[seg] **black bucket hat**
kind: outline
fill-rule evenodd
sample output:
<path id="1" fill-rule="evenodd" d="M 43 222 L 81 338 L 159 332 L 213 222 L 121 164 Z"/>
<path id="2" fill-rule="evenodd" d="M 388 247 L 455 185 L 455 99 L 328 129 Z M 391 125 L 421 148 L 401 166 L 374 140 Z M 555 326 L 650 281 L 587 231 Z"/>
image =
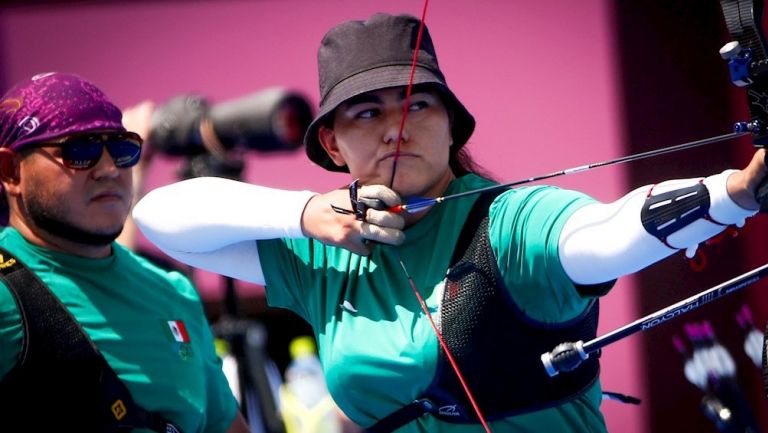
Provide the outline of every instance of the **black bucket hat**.
<path id="1" fill-rule="evenodd" d="M 348 168 L 337 166 L 329 157 L 318 140 L 318 131 L 325 118 L 343 102 L 352 97 L 368 92 L 391 87 L 404 86 L 408 84 L 420 22 L 417 18 L 407 15 L 396 16 L 380 13 L 365 21 L 348 21 L 333 28 L 323 38 L 318 54 L 319 84 L 321 96 L 319 113 L 307 129 L 304 139 L 308 158 L 329 171 L 348 172 Z M 475 128 L 475 119 L 448 88 L 444 76 L 439 67 L 435 50 L 428 31 L 425 26 L 419 49 L 413 84 L 434 83 L 440 90 L 447 107 L 453 114 L 451 135 L 453 139 L 452 151 L 456 151 L 466 143 Z"/>

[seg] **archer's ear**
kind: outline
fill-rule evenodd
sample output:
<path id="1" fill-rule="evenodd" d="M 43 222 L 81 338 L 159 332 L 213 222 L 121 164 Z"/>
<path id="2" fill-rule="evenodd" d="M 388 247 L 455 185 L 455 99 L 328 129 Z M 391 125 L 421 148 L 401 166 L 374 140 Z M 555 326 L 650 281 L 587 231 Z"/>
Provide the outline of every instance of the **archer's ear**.
<path id="1" fill-rule="evenodd" d="M 20 159 L 17 153 L 7 148 L 0 148 L 0 181 L 3 185 L 4 188 L 12 194 L 16 191 L 20 178 Z"/>
<path id="2" fill-rule="evenodd" d="M 342 167 L 346 165 L 345 161 L 339 150 L 336 140 L 334 130 L 325 126 L 321 125 L 318 131 L 318 139 L 324 149 L 331 159 L 337 166 Z"/>

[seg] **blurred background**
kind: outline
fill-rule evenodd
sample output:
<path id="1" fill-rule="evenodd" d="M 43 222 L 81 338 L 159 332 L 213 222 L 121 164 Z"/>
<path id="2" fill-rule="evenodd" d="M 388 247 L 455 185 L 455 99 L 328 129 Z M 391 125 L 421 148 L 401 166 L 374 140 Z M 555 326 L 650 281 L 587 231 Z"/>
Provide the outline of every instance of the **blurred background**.
<path id="1" fill-rule="evenodd" d="M 450 87 L 477 118 L 477 128 L 467 148 L 499 180 L 512 180 L 730 132 L 734 122 L 747 117 L 744 92 L 730 83 L 726 64 L 717 51 L 728 39 L 718 1 L 682 0 L 619 2 L 608 0 L 486 0 L 479 2 L 445 0 L 431 2 L 426 19 Z M 266 96 L 272 88 L 305 101 L 314 113 L 318 104 L 316 50 L 325 31 L 347 19 L 365 19 L 376 12 L 421 14 L 422 0 L 354 0 L 80 1 L 7 1 L 0 3 L 0 90 L 38 72 L 57 71 L 76 73 L 94 82 L 124 108 L 149 100 L 160 106 L 181 95 L 198 95 L 213 107 Z M 602 351 L 602 378 L 605 389 L 639 397 L 644 401 L 639 407 L 607 401 L 603 405 L 610 431 L 632 433 L 719 430 L 701 409 L 703 393 L 683 376 L 683 359 L 673 343 L 673 336 L 686 336 L 685 323 L 707 321 L 735 362 L 737 382 L 762 431 L 768 431 L 768 408 L 759 371 L 743 350 L 744 335 L 735 316 L 748 304 L 756 327 L 763 329 L 768 316 L 767 283 L 760 283 L 644 334 L 628 338 Z M 611 330 L 766 262 L 765 243 L 768 220 L 764 214 L 751 220 L 738 237 L 702 247 L 708 263 L 695 273 L 681 253 L 632 277 L 623 278 L 601 304 L 601 333 Z M 633 188 L 664 179 L 701 176 L 745 165 L 753 150 L 748 137 L 693 151 L 552 180 L 553 184 L 586 192 L 603 201 L 613 200 Z M 242 165 L 236 175 L 247 181 L 273 187 L 325 191 L 347 183 L 345 175 L 328 173 L 308 161 L 301 148 L 275 150 L 262 142 L 237 148 Z M 282 372 L 288 362 L 288 340 L 309 330 L 292 314 L 266 308 L 262 287 L 231 282 L 241 312 L 265 325 L 269 355 Z M 155 150 L 145 169 L 144 192 L 187 176 L 191 155 Z M 224 313 L 228 283 L 218 276 L 195 272 L 194 277 L 213 323 Z M 135 242 L 139 251 L 162 258 L 140 235 Z M 288 125 L 300 125 L 301 115 L 289 110 Z"/>

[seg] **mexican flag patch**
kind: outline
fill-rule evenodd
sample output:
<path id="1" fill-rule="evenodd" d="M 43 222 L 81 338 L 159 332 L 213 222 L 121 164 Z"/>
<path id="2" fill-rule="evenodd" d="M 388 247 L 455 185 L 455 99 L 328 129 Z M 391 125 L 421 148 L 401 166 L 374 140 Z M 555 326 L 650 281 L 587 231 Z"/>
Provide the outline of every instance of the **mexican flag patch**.
<path id="1" fill-rule="evenodd" d="M 190 339 L 187 330 L 183 321 L 179 320 L 173 321 L 167 321 L 168 326 L 173 337 L 175 341 L 182 343 L 189 343 Z"/>

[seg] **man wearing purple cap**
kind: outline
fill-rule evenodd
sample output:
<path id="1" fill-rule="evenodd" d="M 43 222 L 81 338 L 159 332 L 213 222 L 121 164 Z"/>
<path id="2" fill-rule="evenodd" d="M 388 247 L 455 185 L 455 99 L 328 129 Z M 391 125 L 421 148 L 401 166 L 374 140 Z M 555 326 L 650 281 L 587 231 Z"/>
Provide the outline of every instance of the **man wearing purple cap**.
<path id="1" fill-rule="evenodd" d="M 95 85 L 73 75 L 46 72 L 16 85 L 0 99 L 0 179 L 8 226 L 0 231 L 0 430 L 95 432 L 140 429 L 162 432 L 234 432 L 247 431 L 214 350 L 211 333 L 197 293 L 188 280 L 177 273 L 163 271 L 113 241 L 122 230 L 132 202 L 132 168 L 140 160 L 142 139 L 122 126 L 121 113 Z"/>

